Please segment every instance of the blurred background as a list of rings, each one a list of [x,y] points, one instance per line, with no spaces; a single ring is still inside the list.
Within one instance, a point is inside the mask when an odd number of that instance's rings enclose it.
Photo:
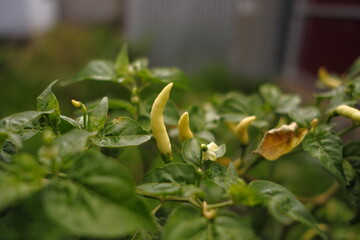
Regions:
[[[264,81],[277,81],[283,87],[293,91],[312,91],[317,76],[317,69],[321,66],[326,66],[330,71],[341,75],[360,54],[360,0],[196,0],[50,0],[0,0],[0,117],[20,111],[37,109],[35,99],[44,88],[55,79],[63,81],[71,77],[91,59],[114,59],[121,46],[125,42],[129,44],[131,57],[148,56],[151,67],[164,66],[174,66],[184,70],[195,88],[222,91],[236,88],[251,91]],[[119,90],[111,86],[97,84],[95,93],[88,89],[95,88],[93,83],[54,89],[69,98],[96,97],[96,94],[110,95]]]

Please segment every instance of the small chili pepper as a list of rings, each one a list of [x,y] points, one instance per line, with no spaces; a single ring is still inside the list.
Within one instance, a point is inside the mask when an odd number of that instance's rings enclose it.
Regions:
[[[166,104],[169,98],[170,93],[173,85],[173,83],[169,83],[159,94],[156,98],[152,106],[150,115],[151,119],[151,127],[153,135],[157,143],[157,146],[161,154],[163,160],[167,163],[172,161],[172,152],[170,140],[165,126],[163,114]]]
[[[321,81],[322,82],[327,86],[331,88],[335,88],[341,85],[342,83],[342,81],[340,79],[330,75],[325,67],[320,67],[318,71],[318,76]]]
[[[245,145],[248,144],[249,140],[249,136],[248,129],[249,125],[256,119],[256,116],[248,116],[241,120],[238,125],[237,125],[235,129],[235,133],[239,140],[240,140],[241,144]]]
[[[355,121],[360,122],[360,111],[358,109],[345,105],[341,105],[337,107],[336,106],[335,112],[340,115],[351,119]]]
[[[193,138],[193,134],[189,126],[189,116],[188,112],[184,112],[180,118],[178,122],[178,129],[180,141],[184,141],[188,139]]]

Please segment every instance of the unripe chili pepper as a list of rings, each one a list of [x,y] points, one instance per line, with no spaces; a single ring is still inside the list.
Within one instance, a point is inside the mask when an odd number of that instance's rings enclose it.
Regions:
[[[180,141],[184,141],[188,139],[193,138],[193,134],[189,126],[189,116],[188,112],[184,112],[180,118],[178,122],[178,129]]]
[[[331,76],[328,72],[325,67],[320,67],[318,71],[318,76],[321,81],[322,82],[327,86],[333,88],[335,88],[341,85],[342,81],[338,78]]]
[[[170,93],[173,83],[169,83],[159,94],[153,103],[150,115],[151,115],[151,125],[153,136],[157,142],[157,146],[160,152],[163,159],[166,163],[170,162],[172,159],[172,152],[170,140],[165,126],[163,114],[166,104],[169,98]]]
[[[249,125],[256,119],[256,116],[248,116],[241,120],[238,125],[237,125],[235,129],[235,133],[239,140],[240,140],[241,144],[245,145],[248,144],[249,140],[249,136],[248,129]]]
[[[335,112],[340,115],[351,119],[355,121],[360,122],[360,111],[358,109],[345,105],[341,105],[337,107],[336,106]]]

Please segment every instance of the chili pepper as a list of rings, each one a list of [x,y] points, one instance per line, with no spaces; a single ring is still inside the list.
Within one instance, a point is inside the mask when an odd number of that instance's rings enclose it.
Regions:
[[[358,109],[345,105],[341,105],[337,107],[336,106],[335,112],[340,115],[351,119],[355,121],[356,121],[360,122],[360,111]]]
[[[193,138],[193,134],[189,126],[189,116],[188,112],[184,112],[180,118],[178,122],[178,129],[180,141],[184,141],[188,139]]]
[[[245,145],[248,144],[249,140],[248,128],[251,123],[256,119],[256,116],[248,116],[241,120],[238,125],[237,125],[235,129],[235,133],[239,140],[240,140],[241,144]]]
[[[163,160],[167,163],[172,160],[172,152],[170,140],[165,126],[163,114],[166,104],[169,98],[170,93],[173,83],[169,83],[159,94],[153,103],[150,115],[151,117],[151,127],[153,135],[157,143],[157,146],[161,154]]]
[[[341,85],[342,81],[340,79],[330,75],[325,67],[320,67],[318,71],[318,76],[321,81],[322,82],[327,86],[333,88],[335,88]]]

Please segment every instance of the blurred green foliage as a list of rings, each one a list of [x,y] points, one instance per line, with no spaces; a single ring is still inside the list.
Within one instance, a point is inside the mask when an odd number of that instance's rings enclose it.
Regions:
[[[109,27],[83,27],[63,24],[58,26],[46,34],[28,40],[12,41],[3,39],[0,43],[0,81],[1,85],[0,104],[0,115],[3,116],[27,109],[35,109],[36,105],[35,99],[39,92],[51,82],[58,78],[61,81],[70,77],[90,59],[97,58],[114,59],[123,41],[122,37],[119,30]],[[74,86],[71,88],[67,88],[60,90],[71,97]],[[77,88],[77,95],[88,91],[88,87]]]

